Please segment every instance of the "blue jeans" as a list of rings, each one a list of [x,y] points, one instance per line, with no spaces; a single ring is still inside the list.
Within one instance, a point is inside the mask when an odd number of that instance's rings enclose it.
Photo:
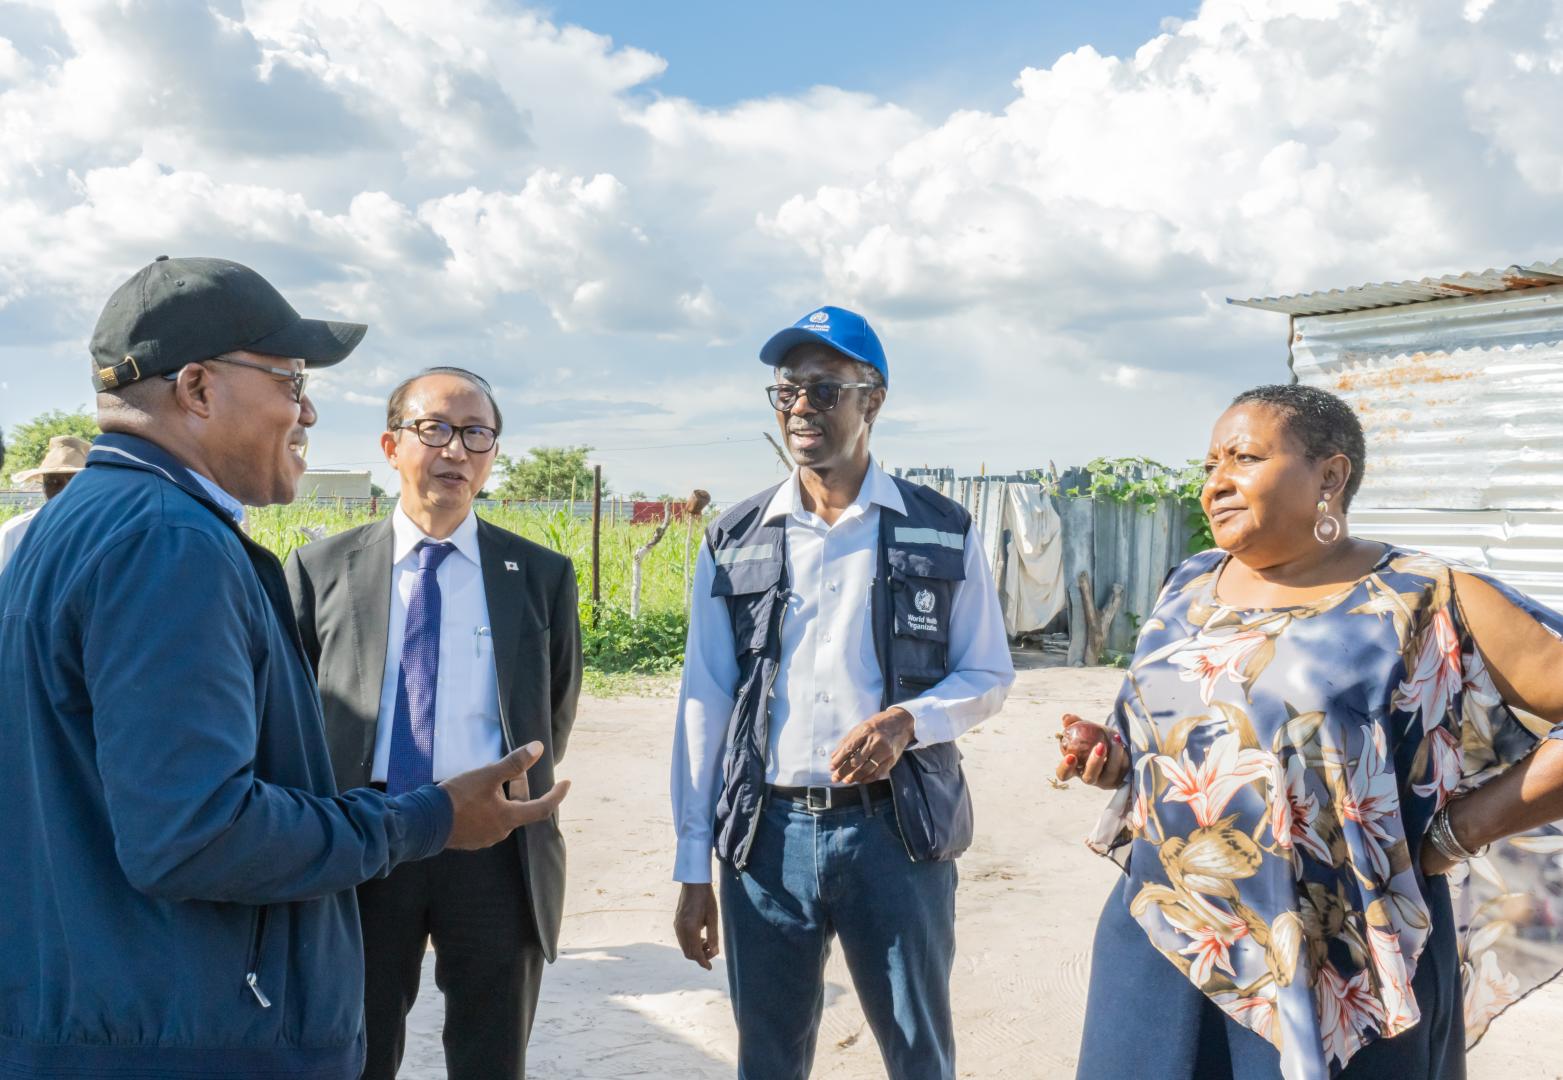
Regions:
[[[954,1080],[954,1037],[948,986],[954,958],[955,863],[914,863],[906,853],[889,799],[866,809],[859,804],[814,814],[775,798],[767,799],[744,872],[721,865],[720,896],[730,993],[739,1035],[739,1080],[806,1080],[812,1065],[823,1006],[824,970],[832,938],[838,936],[866,1018],[878,1044],[890,1080]]]

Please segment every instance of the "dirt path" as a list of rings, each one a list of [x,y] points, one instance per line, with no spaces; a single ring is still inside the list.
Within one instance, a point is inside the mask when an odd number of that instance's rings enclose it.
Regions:
[[[575,781],[563,824],[570,846],[570,888],[561,958],[547,973],[529,1058],[531,1075],[546,1080],[621,1080],[625,1078],[730,1079],[736,1042],[720,969],[708,974],[682,958],[668,929],[677,887],[670,882],[672,834],[666,790],[672,688],[660,686],[637,698],[585,699],[563,772]],[[1053,758],[1051,734],[1062,710],[1093,717],[1107,712],[1120,678],[1112,669],[1023,669],[1004,712],[961,740],[977,803],[978,841],[960,863],[959,954],[954,982],[961,1077],[1002,1080],[1072,1076],[1084,1006],[1091,935],[1097,912],[1119,872],[1079,843],[1100,802],[1088,789],[1053,791],[1042,779]],[[1563,1074],[1563,990],[1547,990],[1518,1005],[1470,1057],[1470,1080],[1543,1080]],[[814,1076],[820,1080],[867,1080],[885,1075],[838,954],[828,968],[827,1004]],[[440,996],[433,986],[432,955],[425,967],[424,991],[413,1015],[404,1077],[421,1080],[443,1077]]]

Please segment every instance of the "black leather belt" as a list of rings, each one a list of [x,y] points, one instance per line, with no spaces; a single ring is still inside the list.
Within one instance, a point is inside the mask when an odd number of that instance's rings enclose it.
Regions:
[[[826,786],[794,787],[771,785],[767,788],[772,797],[790,803],[796,808],[818,813],[856,807],[865,808],[894,797],[890,780],[880,780],[869,784],[837,787]]]

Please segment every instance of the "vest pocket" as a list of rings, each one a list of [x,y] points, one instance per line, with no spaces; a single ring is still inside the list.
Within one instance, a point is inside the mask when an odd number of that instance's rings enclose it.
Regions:
[[[941,861],[957,857],[969,847],[973,834],[972,805],[961,765],[961,753],[954,743],[947,742],[909,748],[891,772],[898,826],[910,857],[915,861]]]
[[[719,564],[713,581],[712,595],[727,598],[735,646],[740,653],[762,650],[765,646],[779,592],[777,587],[781,579],[783,567],[778,550],[764,549],[773,555],[770,561],[755,558],[728,564]],[[737,549],[744,552],[754,549]]]
[[[897,681],[895,696],[916,695],[944,678],[947,673],[947,658],[950,613],[954,582],[945,578],[911,575],[892,567],[889,583],[891,599],[894,669]]]

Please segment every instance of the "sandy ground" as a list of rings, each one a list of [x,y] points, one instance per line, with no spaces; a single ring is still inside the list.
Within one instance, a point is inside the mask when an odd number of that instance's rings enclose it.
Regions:
[[[678,888],[670,881],[672,834],[666,789],[672,689],[660,686],[637,698],[584,699],[563,771],[575,784],[564,810],[571,876],[560,961],[547,971],[529,1056],[529,1074],[544,1080],[617,1080],[634,1077],[698,1080],[732,1077],[736,1041],[720,966],[710,974],[681,958],[669,924]],[[1063,710],[1094,717],[1108,711],[1120,677],[1113,670],[1033,667],[1031,655],[1016,654],[1021,673],[1004,712],[961,739],[977,808],[978,840],[960,862],[959,953],[954,979],[960,1077],[987,1080],[1073,1076],[1089,971],[1089,950],[1096,914],[1119,872],[1079,843],[1100,804],[1100,794],[1078,785],[1056,792],[1040,780],[1054,759],[1052,733]],[[1470,1080],[1563,1080],[1563,989],[1548,988],[1512,1009],[1469,1057]],[[827,1002],[814,1077],[849,1080],[883,1077],[884,1072],[838,952],[827,970]],[[410,1020],[409,1049],[402,1076],[420,1080],[444,1077],[440,996],[433,984],[431,954],[426,964],[422,996]]]

